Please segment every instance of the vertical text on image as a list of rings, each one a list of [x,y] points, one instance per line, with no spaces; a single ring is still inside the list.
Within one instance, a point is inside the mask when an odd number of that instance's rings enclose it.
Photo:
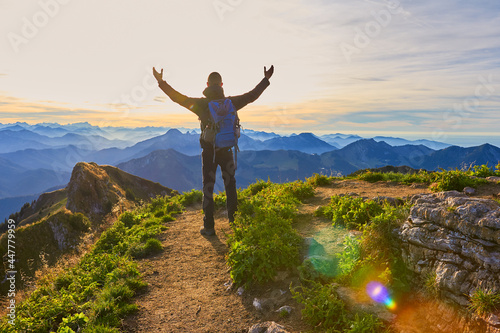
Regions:
[[[16,317],[16,302],[15,298],[16,294],[16,273],[17,273],[15,265],[16,259],[16,250],[15,241],[16,237],[15,233],[16,223],[13,219],[8,219],[8,234],[7,238],[8,245],[7,249],[8,249],[7,255],[8,259],[7,272],[7,280],[9,283],[9,288],[7,296],[8,298],[7,315],[9,324],[13,325]]]

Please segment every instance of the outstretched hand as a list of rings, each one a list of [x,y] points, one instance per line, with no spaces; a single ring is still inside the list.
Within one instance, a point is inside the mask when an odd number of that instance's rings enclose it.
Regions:
[[[153,74],[155,78],[158,82],[163,81],[162,77],[163,75],[163,70],[162,68],[160,73],[156,71],[156,70],[153,66]]]
[[[274,67],[273,65],[268,69],[270,70],[266,70],[266,68],[264,65],[264,74],[265,78],[270,79],[272,76],[274,72]]]

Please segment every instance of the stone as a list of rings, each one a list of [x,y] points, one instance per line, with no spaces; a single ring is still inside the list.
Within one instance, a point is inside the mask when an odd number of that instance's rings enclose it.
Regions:
[[[273,299],[268,299],[264,298],[262,299],[254,298],[253,303],[253,305],[257,311],[262,312],[268,312],[273,310],[275,305]]]
[[[289,306],[283,306],[281,307],[277,310],[274,312],[280,313],[280,314],[284,312],[287,312],[289,314],[293,311],[293,307]]]
[[[490,182],[494,182],[496,183],[500,182],[500,177],[494,176],[490,176],[485,179]]]
[[[265,322],[257,324],[256,324],[249,328],[248,333],[288,333],[290,332],[286,331],[284,326],[280,325],[275,322],[271,321],[267,321],[269,322]]]
[[[453,191],[417,195],[410,198],[413,204],[407,221],[397,229],[397,236],[401,241],[402,259],[406,266],[424,279],[428,274],[435,274],[439,293],[444,300],[465,310],[470,303],[467,295],[472,295],[476,289],[491,290],[495,292],[500,292],[500,281],[498,277],[500,273],[500,206],[494,200],[469,197],[464,193]]]
[[[468,195],[473,195],[477,192],[476,191],[474,188],[470,187],[465,187],[463,190],[464,193]]]
[[[500,320],[498,316],[494,314],[490,314],[487,318],[486,321],[491,325],[495,327],[499,327],[500,329]]]

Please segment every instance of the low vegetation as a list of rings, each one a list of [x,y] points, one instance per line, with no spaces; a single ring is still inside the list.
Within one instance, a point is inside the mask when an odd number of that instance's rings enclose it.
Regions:
[[[283,184],[259,181],[238,192],[239,209],[232,227],[232,233],[227,235],[228,251],[226,258],[234,284],[248,286],[270,282],[279,270],[299,270],[302,284],[290,287],[294,298],[303,305],[302,318],[320,332],[384,332],[388,330],[380,320],[370,315],[349,312],[336,292],[339,285],[362,289],[368,281],[376,281],[386,286],[395,302],[409,291],[411,275],[401,261],[400,247],[393,231],[409,215],[410,203],[397,206],[346,196],[333,196],[328,204],[315,213],[329,220],[334,226],[358,231],[344,239],[344,250],[322,264],[335,273],[327,276],[318,272],[318,266],[310,261],[300,265],[300,251],[303,241],[294,226],[300,204],[314,195],[314,187],[329,185],[337,179],[316,174],[307,180]],[[124,212],[111,227],[102,233],[92,248],[74,267],[48,274],[37,283],[37,288],[28,295],[24,301],[16,306],[16,321],[9,323],[5,317],[0,324],[1,332],[118,332],[122,318],[138,309],[130,301],[138,291],[145,286],[138,269],[135,259],[149,256],[163,250],[158,236],[184,207],[202,201],[202,191],[193,191],[173,197],[158,197],[149,204],[131,212]],[[432,184],[434,190],[458,190],[484,182],[484,177],[500,174],[500,163],[495,170],[485,165],[464,171],[452,170],[432,173],[422,172],[411,175],[365,172],[355,177],[368,181],[396,181],[409,184],[414,182]],[[471,298],[471,310],[480,315],[496,310],[500,307],[500,295],[479,289]],[[81,221],[76,218],[68,222],[76,229],[86,232],[88,222],[82,216]],[[430,276],[426,283],[428,291],[435,294],[435,277]],[[225,205],[225,194],[215,195],[216,208]]]
[[[201,199],[199,192],[191,192],[183,196],[171,197],[158,197],[149,204],[135,211],[123,213],[113,226],[103,232],[91,250],[83,256],[76,266],[63,271],[50,273],[38,281],[36,289],[21,303],[16,306],[16,320],[9,322],[9,318],[3,318],[0,327],[1,332],[69,332],[118,332],[123,317],[138,309],[130,301],[137,291],[146,285],[142,280],[135,259],[145,257],[162,250],[162,246],[157,237],[166,228],[165,223],[174,219],[174,215],[182,211],[183,205]],[[33,227],[37,224],[17,230],[18,234]],[[67,222],[79,225],[77,220]]]
[[[406,173],[408,174],[389,172],[390,173],[373,172],[368,170],[363,172],[358,172],[354,177],[358,179],[370,182],[385,181],[393,181],[408,185],[415,183],[421,183],[429,185],[432,191],[447,191],[454,190],[461,191],[466,187],[477,187],[478,185],[488,183],[484,178],[491,176],[500,176],[500,162],[495,169],[486,165],[477,165],[464,170],[454,169],[456,170],[446,170],[442,169],[436,172],[429,172],[421,170],[415,173]]]
[[[239,210],[235,219],[233,227],[234,234],[228,235],[229,252],[227,256],[227,262],[231,269],[231,277],[236,285],[249,285],[253,283],[263,283],[271,280],[276,274],[278,270],[284,270],[296,267],[299,263],[299,252],[302,241],[296,230],[292,227],[293,219],[297,211],[297,207],[303,199],[313,196],[314,192],[312,186],[301,181],[284,184],[277,184],[260,181],[250,186],[239,194]]]
[[[492,312],[500,309],[500,292],[495,293],[490,290],[484,290],[479,287],[470,298],[471,305],[470,303],[469,309],[473,312],[481,316]]]

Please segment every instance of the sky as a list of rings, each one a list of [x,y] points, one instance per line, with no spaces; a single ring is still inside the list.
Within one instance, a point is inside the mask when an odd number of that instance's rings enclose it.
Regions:
[[[264,66],[274,65],[275,71],[269,87],[257,101],[239,112],[243,127],[283,134],[310,132],[317,134],[350,133],[365,136],[396,136],[411,139],[427,139],[468,146],[489,142],[500,147],[500,2],[496,0],[461,1],[331,0],[194,0],[190,1],[174,0],[0,0],[0,123],[26,122],[32,124],[44,122],[72,123],[85,121],[98,126],[162,126],[196,128],[199,124],[196,116],[168,99],[158,87],[152,75],[152,67],[164,68],[164,79],[182,94],[201,98],[209,72],[216,71],[222,74],[226,96],[242,94],[256,86],[263,77]]]

